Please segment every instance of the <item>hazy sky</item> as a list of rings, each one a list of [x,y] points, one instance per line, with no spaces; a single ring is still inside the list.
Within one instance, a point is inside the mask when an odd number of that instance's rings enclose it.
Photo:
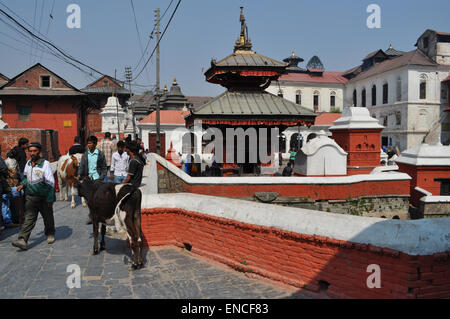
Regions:
[[[220,86],[207,83],[202,72],[207,70],[210,65],[211,58],[221,59],[232,53],[234,42],[238,37],[240,29],[239,16],[239,6],[243,6],[254,50],[269,57],[281,60],[295,51],[296,55],[305,59],[302,66],[314,55],[318,55],[328,71],[344,71],[358,64],[369,53],[377,49],[387,49],[391,42],[396,49],[407,51],[413,50],[417,38],[428,28],[450,33],[450,0],[370,0],[277,0],[183,0],[161,43],[161,88],[166,83],[169,87],[175,76],[185,95],[215,96],[225,90]],[[116,68],[118,79],[124,79],[124,67],[131,66],[134,70],[141,57],[141,53],[130,0],[56,0],[53,11],[53,19],[48,30],[49,15],[54,0],[0,0],[0,8],[6,10],[3,3],[46,36],[55,44],[80,60],[102,72],[113,76]],[[92,82],[93,78],[50,55],[32,47],[29,41],[16,33],[0,21],[0,73],[13,77],[38,61],[67,80],[79,89]],[[134,0],[142,47],[146,46],[148,37],[154,26],[154,10],[159,7],[163,13],[171,0]],[[81,29],[71,29],[66,26],[67,6],[73,2],[81,7]],[[365,23],[369,15],[366,11],[367,6],[374,3],[381,7],[381,29],[369,29]],[[155,57],[136,82],[142,85],[155,85]],[[178,0],[173,0],[172,5],[161,23],[161,32],[166,24]],[[150,43],[146,60],[156,43],[154,38]]]

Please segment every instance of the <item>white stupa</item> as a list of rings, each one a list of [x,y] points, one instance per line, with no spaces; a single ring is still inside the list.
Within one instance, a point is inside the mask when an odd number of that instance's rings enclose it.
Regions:
[[[111,132],[111,134],[118,134],[118,126],[117,121],[119,121],[120,132],[124,133],[125,123],[125,113],[122,108],[117,97],[112,96],[109,97],[105,106],[100,114],[102,118],[102,132]]]

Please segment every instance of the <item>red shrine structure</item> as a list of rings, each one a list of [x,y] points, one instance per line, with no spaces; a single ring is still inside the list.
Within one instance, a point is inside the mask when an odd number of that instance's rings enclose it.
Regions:
[[[311,111],[285,99],[264,91],[273,80],[277,80],[282,74],[286,73],[287,64],[264,56],[252,51],[252,44],[248,36],[248,30],[243,12],[243,7],[241,7],[240,21],[241,25],[240,37],[235,44],[233,53],[220,61],[212,60],[211,66],[205,73],[206,81],[221,85],[228,90],[197,109],[191,109],[190,113],[186,118],[186,125],[189,129],[194,126],[194,121],[201,120],[202,128],[214,127],[220,129],[224,136],[223,169],[239,169],[239,173],[257,173],[261,164],[249,162],[249,139],[245,143],[245,163],[238,163],[236,157],[233,163],[226,159],[225,149],[226,129],[241,127],[245,130],[251,127],[257,128],[258,136],[258,155],[260,145],[264,145],[264,138],[267,142],[267,155],[277,153],[278,149],[270,150],[270,128],[278,128],[280,133],[288,127],[304,125],[309,126],[314,125],[315,114]],[[259,133],[259,128],[267,128],[266,137]]]

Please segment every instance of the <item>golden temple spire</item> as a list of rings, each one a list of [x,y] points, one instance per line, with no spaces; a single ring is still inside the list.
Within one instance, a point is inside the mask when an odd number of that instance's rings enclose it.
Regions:
[[[236,41],[234,50],[235,52],[239,50],[247,51],[251,51],[252,44],[251,43],[248,36],[248,28],[245,22],[245,17],[243,11],[243,7],[240,7],[241,11],[240,16],[241,27],[240,36],[238,40]]]
[[[177,85],[176,77],[175,76],[172,84],[173,85]]]

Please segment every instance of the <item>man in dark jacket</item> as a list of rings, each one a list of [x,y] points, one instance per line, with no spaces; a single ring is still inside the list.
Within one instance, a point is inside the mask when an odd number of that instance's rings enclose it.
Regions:
[[[90,136],[87,141],[88,150],[84,153],[79,166],[78,173],[79,177],[84,177],[88,176],[95,180],[101,180],[103,181],[107,174],[106,159],[104,153],[96,148],[97,143],[98,139],[94,136]]]
[[[18,162],[20,177],[21,175],[21,180],[23,177],[24,169],[27,162],[27,157],[25,151],[28,147],[29,141],[27,138],[19,138],[18,145],[13,148],[10,152],[14,150],[15,154],[14,158]]]
[[[85,152],[85,148],[80,144],[80,137],[76,136],[74,139],[74,144],[70,147],[69,151],[69,155],[73,155],[78,153],[82,153],[81,154]]]
[[[78,178],[86,177],[88,176],[94,180],[100,182],[104,180],[107,174],[107,169],[106,160],[105,156],[102,151],[96,149],[96,147],[98,140],[96,136],[90,136],[87,140],[87,144],[88,150],[83,154],[78,171]],[[90,215],[89,216],[87,224],[92,224],[92,219]]]

